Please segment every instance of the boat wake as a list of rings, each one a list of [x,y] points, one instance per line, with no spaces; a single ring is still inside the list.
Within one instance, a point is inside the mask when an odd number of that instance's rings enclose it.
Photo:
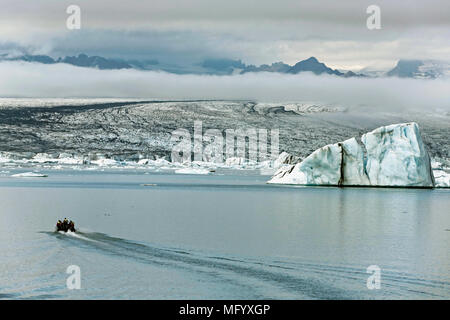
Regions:
[[[56,231],[55,233],[59,234],[57,235],[62,235],[64,236],[76,238],[85,241],[97,241],[89,238],[90,237],[85,236],[85,234],[77,231],[78,232],[73,232],[69,230],[69,231],[66,232],[62,231]]]
[[[365,268],[354,266],[331,265],[284,260],[260,260],[252,258],[232,257],[205,254],[183,249],[159,247],[94,232],[74,232],[54,232],[49,234],[71,245],[98,253],[126,259],[166,270],[177,270],[186,273],[192,273],[204,279],[211,279],[215,282],[229,283],[265,293],[254,297],[259,298],[269,298],[273,297],[311,299],[349,299],[386,298],[394,296],[411,298],[418,293],[434,298],[445,296],[444,292],[450,289],[450,282],[437,280],[419,279],[411,275],[391,271],[383,273],[383,290],[368,290],[366,286],[367,274]]]

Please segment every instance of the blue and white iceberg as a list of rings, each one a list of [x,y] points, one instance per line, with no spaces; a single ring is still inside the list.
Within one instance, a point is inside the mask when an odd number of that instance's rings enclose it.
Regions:
[[[429,157],[422,140],[418,125],[413,122],[381,127],[363,135],[362,139],[362,146],[354,137],[339,143],[327,145],[315,151],[301,162],[295,165],[282,167],[274,175],[268,183],[309,185],[346,186],[378,186],[401,187],[434,187],[435,183]]]

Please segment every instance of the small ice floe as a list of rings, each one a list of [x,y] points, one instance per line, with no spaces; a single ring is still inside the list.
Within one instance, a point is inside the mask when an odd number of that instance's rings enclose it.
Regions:
[[[48,175],[47,174],[32,172],[23,172],[25,173],[20,173],[11,175],[11,177],[48,177]]]
[[[199,168],[181,168],[183,169],[179,169],[175,170],[175,173],[180,174],[190,174],[205,175],[209,174],[211,172],[209,169]]]
[[[113,159],[103,158],[100,159],[91,161],[91,163],[102,167],[115,166],[120,164],[121,163]]]

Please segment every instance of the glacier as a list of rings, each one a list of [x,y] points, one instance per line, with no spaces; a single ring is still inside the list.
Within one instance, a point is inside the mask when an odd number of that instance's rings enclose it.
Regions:
[[[177,128],[192,130],[194,121],[203,121],[205,128],[248,128],[250,124],[254,128],[280,129],[279,148],[303,159],[315,150],[331,142],[343,141],[352,137],[358,137],[362,134],[383,125],[394,116],[398,123],[420,120],[420,128],[430,156],[444,162],[450,167],[450,147],[448,140],[450,128],[446,109],[435,109],[431,112],[411,112],[398,114],[394,109],[388,114],[363,107],[351,110],[344,106],[337,106],[340,110],[333,110],[315,100],[307,103],[311,108],[303,108],[306,102],[273,102],[269,103],[253,101],[153,101],[114,99],[8,99],[0,98],[0,166],[8,169],[12,166],[25,164],[34,167],[52,167],[57,166],[83,168],[90,167],[114,168],[135,167],[137,162],[143,159],[150,159],[145,167],[160,169],[161,165],[151,162],[161,158],[170,159],[173,144],[170,132]],[[239,169],[258,168],[261,164],[228,164]],[[103,158],[116,160],[115,164],[108,164],[104,161],[95,161]]]
[[[378,128],[363,135],[361,139],[362,145],[354,138],[349,139],[342,142],[327,145],[316,150],[301,162],[294,165],[281,167],[267,183],[310,185],[343,186],[426,187],[434,187],[435,183],[429,156],[423,143],[417,123],[412,122],[391,125]]]

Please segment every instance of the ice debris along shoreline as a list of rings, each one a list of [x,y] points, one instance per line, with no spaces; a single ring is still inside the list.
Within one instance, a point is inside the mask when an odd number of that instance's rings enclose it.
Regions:
[[[395,124],[378,128],[362,136],[360,145],[354,137],[339,143],[327,145],[315,151],[299,163],[281,167],[267,183],[277,184],[315,185],[324,186],[372,186],[395,187],[422,187],[426,188],[441,187],[448,187],[450,176],[445,170],[440,170],[436,180],[431,165],[430,158],[422,141],[418,125],[412,121],[411,123]]]
[[[238,157],[232,157],[221,163],[202,161],[195,161],[183,163],[169,161],[164,158],[159,158],[153,159],[142,156],[135,159],[122,159],[99,154],[81,155],[75,155],[66,153],[54,154],[39,153],[28,157],[20,156],[7,152],[0,152],[0,168],[6,169],[61,170],[140,170],[160,172],[161,171],[173,172],[179,174],[208,174],[213,172],[218,169],[229,170],[257,170],[267,172],[267,175],[272,175],[283,162],[290,163],[299,159],[284,152],[275,159],[260,162]]]

